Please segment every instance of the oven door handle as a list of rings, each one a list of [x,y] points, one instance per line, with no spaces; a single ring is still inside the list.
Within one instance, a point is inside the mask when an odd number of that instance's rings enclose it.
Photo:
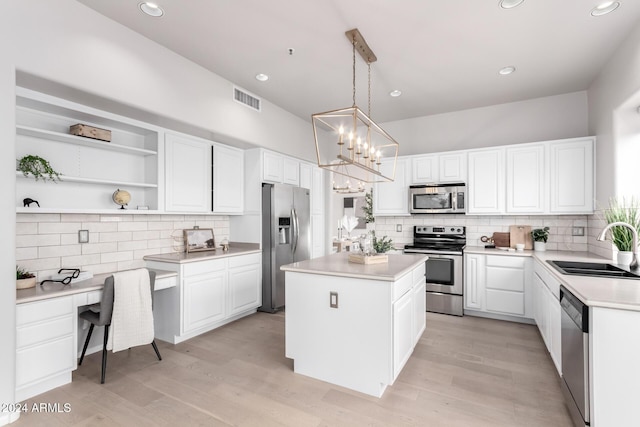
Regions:
[[[419,249],[404,249],[404,253],[415,253],[427,255],[431,255],[434,258],[439,258],[441,254],[442,255],[457,256],[462,256],[463,254],[462,252],[450,251],[427,251]]]

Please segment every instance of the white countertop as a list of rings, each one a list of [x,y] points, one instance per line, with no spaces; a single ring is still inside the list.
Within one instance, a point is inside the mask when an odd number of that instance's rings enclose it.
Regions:
[[[16,303],[18,304],[65,296],[103,289],[105,279],[113,273],[95,275],[89,279],[67,285],[61,283],[57,283],[48,282],[41,286],[39,283],[33,288],[18,290],[16,292]],[[170,271],[151,269],[156,272],[156,281],[166,278],[173,277],[177,277],[177,273]]]
[[[282,266],[281,270],[286,271],[306,273],[324,275],[346,277],[394,282],[411,270],[428,259],[428,256],[423,254],[388,254],[388,263],[372,264],[366,265],[364,264],[352,263],[348,261],[348,252],[343,252],[335,254],[294,263]]]
[[[566,251],[546,251],[542,252],[530,251],[506,251],[495,249],[486,249],[482,247],[468,247],[463,251],[467,254],[485,254],[511,256],[531,256],[540,261],[543,266],[568,290],[583,302],[591,307],[601,307],[626,310],[640,311],[640,279],[623,279],[590,277],[586,276],[568,275],[563,274],[546,262],[556,260],[605,263],[614,263],[610,260],[588,252]]]
[[[147,255],[142,258],[146,261],[155,261],[182,264],[185,263],[196,262],[222,258],[249,254],[254,253],[261,253],[260,244],[235,242],[230,242],[228,251],[224,251],[220,248],[209,251],[203,251],[187,253],[185,252],[162,254],[152,255]]]

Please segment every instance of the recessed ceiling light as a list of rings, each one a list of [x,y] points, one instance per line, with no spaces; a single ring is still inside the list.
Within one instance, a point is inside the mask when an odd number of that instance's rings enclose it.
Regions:
[[[605,15],[615,10],[620,6],[620,2],[616,1],[606,1],[593,8],[591,11],[591,16],[600,16]]]
[[[269,78],[269,76],[265,74],[261,73],[260,73],[255,76],[255,78],[259,81],[264,82],[268,80]]]
[[[159,17],[163,16],[164,12],[162,8],[160,8],[157,4],[150,2],[143,2],[139,4],[139,8],[146,14],[153,17]]]
[[[500,0],[499,5],[504,9],[509,9],[514,8],[518,6],[524,2],[524,0]]]
[[[389,94],[391,97],[398,97],[402,95],[402,93],[401,91],[396,89],[396,90],[391,91]]]
[[[499,74],[502,75],[508,75],[513,73],[517,69],[513,66],[508,66],[499,70]]]

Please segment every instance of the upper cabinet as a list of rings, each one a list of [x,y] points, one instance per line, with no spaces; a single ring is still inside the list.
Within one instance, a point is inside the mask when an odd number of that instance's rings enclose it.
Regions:
[[[311,164],[305,163],[300,163],[300,187],[305,188],[311,190],[312,188],[312,176],[314,168]]]
[[[409,215],[409,182],[411,175],[411,159],[407,158],[397,158],[395,178],[393,182],[374,183],[373,192],[373,212],[375,216],[400,216]],[[393,160],[386,159],[382,159],[380,167],[381,172],[386,175],[392,173],[393,164]]]
[[[196,139],[181,135],[166,134],[165,142],[166,212],[198,212],[202,213],[211,211],[211,145]]]
[[[243,213],[244,185],[244,152],[238,149],[217,144],[213,146],[213,212],[218,213],[239,214]]]
[[[524,147],[511,147],[506,149],[506,211],[510,213],[543,213],[545,210],[545,202],[544,197],[546,193],[545,188],[545,144],[537,144]]]
[[[412,167],[411,184],[448,183],[456,183],[465,182],[467,177],[467,154],[464,152],[452,152],[450,153],[444,153],[428,155],[414,156],[411,159]]]
[[[300,182],[300,165],[299,161],[291,158],[285,157],[283,160],[283,183],[288,184],[295,186],[299,186]]]
[[[496,149],[489,149],[472,151],[468,153],[468,170],[467,213],[472,214],[498,214],[504,212],[505,191],[504,180],[504,148],[498,148]]]
[[[549,142],[550,177],[550,213],[594,213],[594,166],[593,162],[594,138],[581,138],[564,141]]]
[[[159,130],[152,126],[123,117],[22,88],[16,88],[16,159],[31,155],[42,157],[49,162],[53,169],[60,173],[60,180],[57,184],[38,182],[30,175],[26,177],[16,170],[16,206],[18,211],[62,212],[66,211],[111,212],[120,208],[112,200],[112,194],[118,189],[128,191],[132,197],[126,209],[134,210],[139,206],[144,209],[157,210],[163,196],[158,190],[158,146]],[[70,126],[81,124],[111,131],[111,141],[105,141],[70,134]],[[23,208],[25,198],[37,200],[41,208]]]
[[[263,174],[262,178],[263,182],[278,183],[283,183],[283,164],[284,160],[282,155],[275,153],[267,151],[263,151]]]

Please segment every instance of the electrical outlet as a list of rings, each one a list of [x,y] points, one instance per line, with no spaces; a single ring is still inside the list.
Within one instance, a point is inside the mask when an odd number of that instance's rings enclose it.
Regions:
[[[396,232],[402,232],[402,224],[396,224]]]
[[[89,241],[89,230],[79,230],[78,233],[78,242],[81,243],[88,243]]]
[[[573,227],[572,230],[572,235],[575,236],[584,236],[584,227]]]
[[[330,292],[330,308],[338,308],[338,294],[339,293],[331,291],[333,292]]]

